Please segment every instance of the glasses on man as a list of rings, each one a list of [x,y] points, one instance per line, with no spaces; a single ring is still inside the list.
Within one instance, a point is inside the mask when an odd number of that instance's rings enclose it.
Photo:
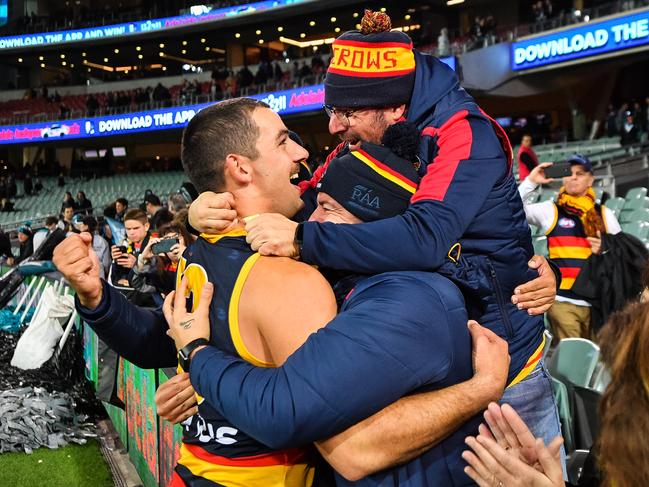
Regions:
[[[334,114],[340,122],[347,127],[351,124],[349,118],[356,112],[360,110],[356,109],[352,109],[338,108],[331,105],[326,105],[326,103],[323,107],[329,119]]]

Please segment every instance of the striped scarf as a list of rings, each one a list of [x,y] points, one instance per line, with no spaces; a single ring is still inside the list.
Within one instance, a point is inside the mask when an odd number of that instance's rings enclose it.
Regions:
[[[595,205],[596,196],[592,188],[589,188],[585,196],[575,196],[567,194],[564,186],[562,187],[557,198],[557,205],[561,207],[568,213],[576,217],[580,218],[583,224],[585,232],[587,237],[597,237],[597,232],[605,233],[605,226],[602,218]]]

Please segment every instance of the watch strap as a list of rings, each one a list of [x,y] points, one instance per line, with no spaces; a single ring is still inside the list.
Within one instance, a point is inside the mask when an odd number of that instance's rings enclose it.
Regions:
[[[199,338],[190,342],[178,351],[179,362],[181,366],[185,372],[189,372],[189,370],[191,359],[191,354],[197,347],[205,345],[209,345],[209,340],[203,338]]]

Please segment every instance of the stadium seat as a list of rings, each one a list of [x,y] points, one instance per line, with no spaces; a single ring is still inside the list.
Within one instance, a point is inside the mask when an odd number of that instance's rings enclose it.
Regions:
[[[610,382],[611,378],[610,373],[603,363],[601,362],[597,364],[597,365],[590,383],[589,388],[598,392],[603,393],[606,388]]]
[[[643,198],[647,196],[647,188],[643,187],[638,187],[634,188],[628,189],[625,199],[628,200],[634,199]]]
[[[547,240],[546,236],[533,237],[533,245],[535,254],[545,256],[547,256],[548,252],[547,245]]]
[[[615,216],[619,218],[621,211],[625,203],[625,199],[621,197],[614,197],[607,200],[604,206],[608,208],[614,212]]]
[[[568,481],[573,485],[578,485],[581,474],[586,460],[590,452],[589,450],[581,449],[577,449],[569,455],[567,455],[566,462],[566,468],[568,477]]]
[[[645,222],[641,221],[636,221],[632,222],[621,222],[622,231],[632,235],[644,242],[649,238],[649,224]]]
[[[567,453],[574,451],[574,433],[572,416],[570,406],[570,400],[568,390],[564,383],[554,377],[551,377],[552,385],[560,421],[562,435],[564,440],[564,448]]]
[[[569,382],[577,386],[586,387],[589,385],[599,359],[599,347],[594,343],[589,340],[581,338],[568,338],[560,341],[548,364],[548,368],[552,376]]]
[[[630,212],[628,217],[628,221],[633,222],[649,222],[649,208],[641,208]]]

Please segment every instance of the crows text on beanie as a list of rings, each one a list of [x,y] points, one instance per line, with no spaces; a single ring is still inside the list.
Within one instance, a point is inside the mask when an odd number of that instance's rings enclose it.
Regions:
[[[401,214],[408,207],[410,199],[416,190],[420,179],[412,162],[398,156],[388,148],[383,146],[362,142],[359,149],[345,153],[332,159],[317,187],[317,191],[326,193],[356,217],[365,222],[387,218]]]
[[[385,13],[366,10],[361,23],[361,29],[346,32],[335,40],[332,46],[333,54],[325,79],[325,104],[339,108],[363,108],[396,106],[409,103],[413,90],[415,75],[415,61],[412,41],[408,35],[399,31],[391,31],[391,22],[389,16]]]

